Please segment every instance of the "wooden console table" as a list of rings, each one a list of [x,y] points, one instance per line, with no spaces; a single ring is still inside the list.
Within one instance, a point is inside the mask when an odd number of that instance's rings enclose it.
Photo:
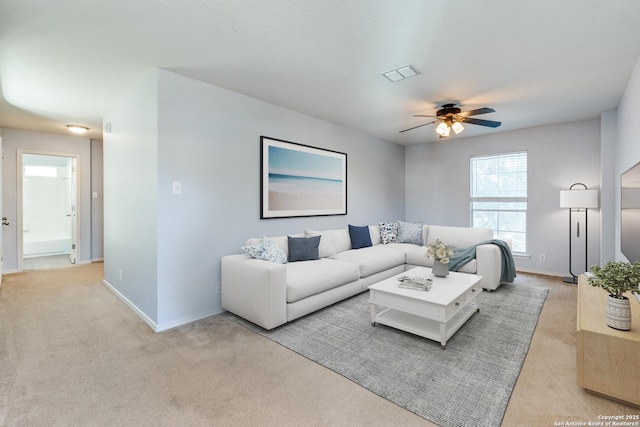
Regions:
[[[591,286],[581,274],[578,285],[577,324],[577,384],[590,391],[640,407],[640,305],[634,296],[630,296],[630,300],[632,315],[632,326],[630,331],[619,331],[607,326],[606,321],[606,303],[608,295],[603,289]]]

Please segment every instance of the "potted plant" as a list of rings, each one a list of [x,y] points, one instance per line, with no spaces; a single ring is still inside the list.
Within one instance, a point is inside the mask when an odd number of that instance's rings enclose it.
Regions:
[[[615,329],[627,331],[631,329],[631,312],[629,300],[624,294],[630,291],[637,291],[640,283],[640,261],[633,264],[626,262],[616,262],[610,261],[603,267],[594,264],[591,268],[592,276],[587,279],[592,286],[603,288],[609,294],[607,302],[607,325]]]
[[[432,273],[437,277],[446,277],[449,273],[448,265],[450,257],[454,255],[454,251],[450,245],[448,245],[437,239],[436,241],[427,246],[425,257],[431,256],[435,259],[432,268]]]

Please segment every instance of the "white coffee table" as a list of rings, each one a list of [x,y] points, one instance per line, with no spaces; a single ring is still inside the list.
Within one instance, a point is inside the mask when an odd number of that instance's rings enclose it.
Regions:
[[[418,267],[369,286],[370,298],[371,321],[373,326],[379,323],[439,342],[445,350],[447,341],[472,315],[480,310],[478,298],[482,291],[480,284],[482,277],[474,274],[451,272],[444,278],[435,277],[427,267]],[[399,288],[398,276],[419,276],[431,278],[433,283],[429,291]]]

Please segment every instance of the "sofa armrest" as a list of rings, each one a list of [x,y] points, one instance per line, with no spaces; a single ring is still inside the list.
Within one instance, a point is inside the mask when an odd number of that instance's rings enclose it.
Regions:
[[[227,310],[266,329],[271,329],[287,322],[286,298],[286,265],[261,260],[253,259],[247,255],[230,255],[222,257],[221,264],[221,297],[222,307]]]
[[[477,274],[483,277],[481,283],[481,287],[488,290],[495,290],[501,284],[501,267],[502,269],[500,248],[498,246],[491,244],[487,244],[485,245],[480,245],[476,248]]]

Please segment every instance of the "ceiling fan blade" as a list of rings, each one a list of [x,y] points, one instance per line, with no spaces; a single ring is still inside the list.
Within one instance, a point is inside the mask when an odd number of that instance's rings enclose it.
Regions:
[[[413,115],[413,117],[434,117],[434,118],[438,116],[426,115]]]
[[[459,113],[458,115],[464,117],[472,116],[477,115],[491,113],[495,112],[495,110],[491,108],[481,108],[477,109],[464,112]]]
[[[473,124],[495,128],[499,127],[501,124],[501,122],[485,120],[466,117],[461,117],[461,120],[465,123]]]
[[[435,123],[435,121],[431,121],[433,122],[426,123],[413,127],[406,129],[403,130],[398,133],[401,133],[415,129],[421,127],[434,123]]]

